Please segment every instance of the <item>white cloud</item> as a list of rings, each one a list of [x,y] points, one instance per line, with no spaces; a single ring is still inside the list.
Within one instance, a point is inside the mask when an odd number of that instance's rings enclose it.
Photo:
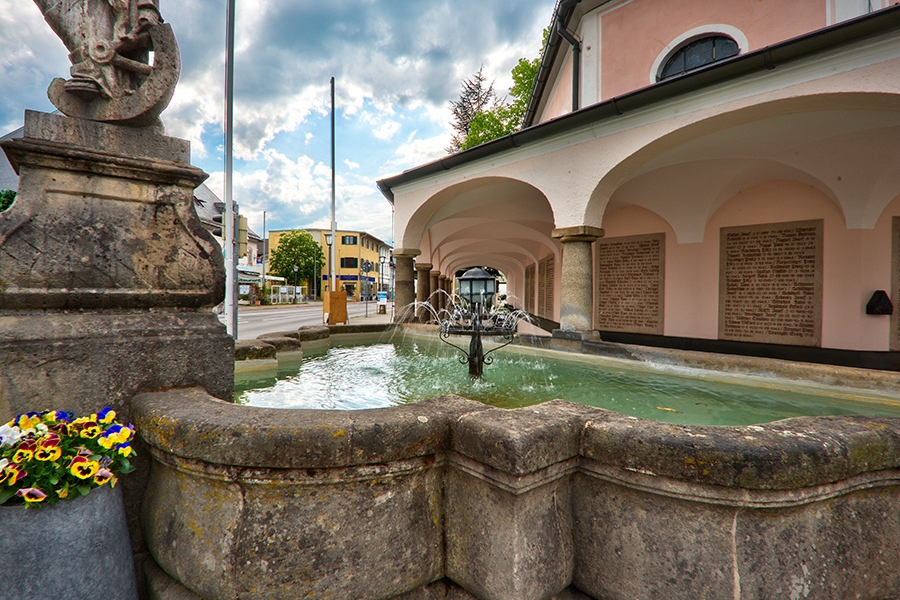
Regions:
[[[373,135],[380,140],[385,141],[391,140],[396,133],[400,131],[401,127],[400,123],[393,121],[388,121],[372,131]]]
[[[449,142],[449,134],[442,133],[439,135],[424,139],[416,137],[415,131],[404,142],[396,148],[392,157],[384,163],[380,177],[394,175],[401,171],[439,159],[447,154],[445,149]]]
[[[350,173],[339,173],[339,219],[386,239],[390,237],[390,207],[377,190],[375,179],[442,157],[450,138],[448,103],[458,96],[460,82],[483,66],[501,94],[510,85],[509,72],[519,56],[536,57],[542,29],[549,22],[555,0],[511,0],[493,3],[476,0],[333,0],[323,4],[290,0],[258,0],[253,3],[238,3],[236,18],[234,196],[259,232],[264,210],[268,226],[289,227],[328,223],[331,173],[322,140],[327,141],[327,120],[330,110],[329,78],[335,77],[336,100],[341,120],[340,144],[342,164]],[[176,92],[163,117],[169,135],[191,140],[193,160],[212,174],[207,184],[221,197],[224,95],[225,5],[218,0],[183,0],[161,3],[162,16],[173,26],[181,53],[183,69]],[[26,0],[0,0],[0,77],[5,91],[0,97],[0,134],[19,126],[25,109],[52,110],[45,93],[51,78],[68,74],[67,51],[43,20],[37,6]]]

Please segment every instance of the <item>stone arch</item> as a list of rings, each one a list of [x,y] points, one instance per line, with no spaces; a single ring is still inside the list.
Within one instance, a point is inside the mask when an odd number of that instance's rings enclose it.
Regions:
[[[403,246],[421,249],[423,257],[438,258],[439,262],[431,261],[436,269],[448,274],[461,255],[468,260],[476,254],[480,257],[473,262],[483,265],[502,260],[505,268],[524,272],[525,266],[550,253],[559,256],[558,243],[551,236],[554,225],[553,212],[547,197],[534,186],[515,179],[502,177],[485,177],[451,186],[434,194],[413,213],[406,226]]]
[[[731,160],[731,172],[719,183],[720,189],[713,201],[724,202],[743,177],[758,180],[765,166],[773,169],[772,175],[780,179],[785,177],[813,185],[830,197],[840,206],[849,227],[861,227],[877,219],[878,207],[885,207],[900,189],[900,173],[885,166],[900,149],[888,142],[900,129],[900,113],[897,109],[897,95],[880,93],[829,93],[782,99],[721,113],[674,129],[648,142],[621,160],[600,178],[585,208],[584,223],[594,223],[601,220],[612,197],[627,184],[652,172],[663,173],[663,169],[696,161]],[[853,175],[866,186],[865,173],[873,160],[884,164],[880,179],[872,184],[874,196],[860,199],[854,191],[836,181],[827,180],[836,163],[845,168],[854,170]],[[790,144],[810,132],[834,137],[833,146],[812,157],[790,152]],[[865,161],[854,157],[865,149],[865,145],[874,133],[878,134],[880,154]],[[710,168],[704,168],[702,174],[704,183],[717,176]],[[852,151],[839,145],[845,139],[860,151]],[[691,157],[690,150],[704,151],[706,156]],[[834,123],[835,115],[849,115],[843,122]],[[735,152],[734,147],[740,147],[744,153]]]
[[[517,195],[526,197],[528,202],[542,204],[546,209],[544,217],[549,219],[551,230],[554,221],[552,208],[545,194],[533,185],[517,179],[497,176],[490,176],[468,180],[448,186],[434,194],[422,203],[409,218],[400,237],[399,246],[414,248],[419,246],[426,231],[435,224],[454,215],[496,202],[491,200],[492,196],[507,198]]]

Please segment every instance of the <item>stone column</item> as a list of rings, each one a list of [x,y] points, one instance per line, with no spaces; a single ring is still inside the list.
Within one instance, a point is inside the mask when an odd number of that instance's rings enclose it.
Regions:
[[[439,308],[443,310],[447,309],[448,305],[447,286],[447,278],[444,274],[440,274],[438,278],[438,289],[442,290],[444,293],[440,294],[439,298]]]
[[[415,301],[415,277],[413,265],[413,259],[421,253],[418,249],[396,249],[391,252],[395,260],[395,272],[394,276],[395,294],[395,313],[394,322],[406,322],[414,320],[414,314],[412,306]]]
[[[430,272],[433,265],[429,263],[420,263],[416,262],[415,267],[417,272],[416,285],[416,301],[423,304],[427,302],[431,291],[430,282]],[[419,322],[426,323],[430,321],[431,317],[428,309],[420,306],[415,313]]]
[[[234,385],[234,342],[211,309],[225,297],[225,274],[221,248],[201,223],[193,206],[194,189],[208,176],[190,164],[190,142],[162,135],[150,129],[114,125],[26,110],[23,137],[0,143],[19,175],[17,200],[0,221],[0,282],[0,424],[23,412],[50,409],[70,411],[81,417],[111,406],[122,423],[132,422],[131,399],[142,391],[199,386],[220,399],[232,402]],[[120,478],[132,545],[139,567],[148,556],[139,523],[139,509],[150,472],[150,452],[137,438],[134,472]]]
[[[440,290],[439,285],[439,281],[440,271],[436,270],[432,270],[430,273],[430,291],[429,302],[436,312],[438,312],[440,308],[440,299],[443,294],[437,293]]]
[[[599,339],[597,332],[593,330],[593,274],[592,243],[603,235],[603,229],[589,226],[578,226],[552,230],[552,236],[563,244],[560,281],[560,330],[554,331],[555,337],[559,331],[561,337],[570,337],[577,334],[580,339]]]

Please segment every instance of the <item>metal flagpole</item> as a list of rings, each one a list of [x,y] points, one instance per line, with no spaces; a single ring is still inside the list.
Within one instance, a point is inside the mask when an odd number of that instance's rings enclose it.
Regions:
[[[234,56],[234,25],[235,0],[228,0],[226,20],[226,65],[225,88],[225,113],[224,117],[225,137],[225,213],[223,221],[225,232],[224,240],[225,250],[226,285],[225,307],[226,325],[229,334],[237,340],[238,334],[238,323],[236,293],[235,242],[235,219],[232,195],[232,154],[233,132],[233,88]]]
[[[335,278],[336,260],[336,249],[337,245],[336,232],[335,207],[335,191],[336,187],[335,168],[335,81],[333,76],[330,80],[331,100],[331,208],[330,206],[332,245],[330,250],[331,254],[331,264],[329,276],[330,286],[330,292],[337,292],[337,282]]]

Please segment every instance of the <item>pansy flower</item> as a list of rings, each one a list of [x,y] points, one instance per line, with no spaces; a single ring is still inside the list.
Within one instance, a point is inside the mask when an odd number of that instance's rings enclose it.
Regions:
[[[9,423],[0,426],[0,448],[13,445],[19,440],[22,434],[20,428]]]
[[[91,421],[84,424],[83,425],[79,433],[80,437],[92,439],[98,437],[102,431],[99,426],[95,421]]]
[[[60,446],[60,436],[55,433],[49,433],[38,440],[38,446],[34,454],[35,459],[43,461],[55,461],[59,459],[62,453],[62,449]]]
[[[15,425],[24,430],[33,428],[35,424],[39,423],[41,420],[40,413],[34,412],[27,412],[19,415],[14,423]]]
[[[100,468],[99,462],[90,460],[83,456],[77,456],[73,458],[71,463],[68,468],[71,473],[80,479],[88,479],[94,476]]]
[[[38,440],[38,445],[48,447],[53,446],[57,446],[61,443],[61,438],[59,434],[55,432],[48,432]]]
[[[32,459],[37,446],[36,442],[32,438],[21,441],[12,458],[12,462],[19,464],[26,462]]]
[[[6,462],[8,463],[0,470],[0,483],[6,483],[11,486],[16,484],[18,480],[27,475],[27,471],[15,464]]]
[[[116,415],[115,411],[110,408],[111,407],[107,407],[97,413],[96,417],[99,422],[104,424],[111,423],[115,419]]]
[[[109,449],[127,440],[127,431],[123,436],[123,426],[119,424],[115,424],[108,428],[98,439],[98,443],[105,449]]]
[[[44,500],[47,495],[39,489],[31,487],[32,488],[22,488],[17,491],[16,494],[24,499],[28,503],[40,502]]]
[[[55,416],[55,421],[57,422],[70,423],[74,418],[74,414],[70,412],[66,411],[56,411]]]
[[[64,411],[25,412],[6,424],[0,424],[0,495],[6,503],[24,503],[37,508],[44,504],[53,504],[64,498],[72,498],[73,485],[77,487],[76,497],[96,486],[116,486],[118,474],[135,470],[126,457],[134,453],[129,441],[134,437],[134,426],[117,423],[114,410],[107,408],[95,414],[75,418],[72,413]]]
[[[58,446],[52,446],[48,447],[40,446],[34,451],[34,459],[41,461],[56,461],[61,457],[62,449]]]
[[[105,468],[99,468],[95,475],[93,480],[96,485],[101,486],[105,484],[110,481],[113,477],[113,473],[109,470]]]
[[[86,446],[81,445],[81,446],[76,447],[77,455],[80,456],[90,456],[94,453],[93,452],[85,447]]]

